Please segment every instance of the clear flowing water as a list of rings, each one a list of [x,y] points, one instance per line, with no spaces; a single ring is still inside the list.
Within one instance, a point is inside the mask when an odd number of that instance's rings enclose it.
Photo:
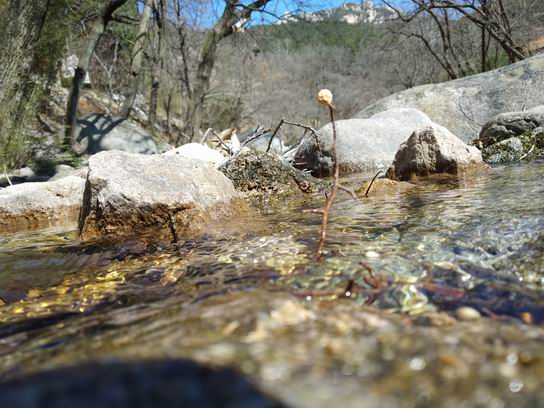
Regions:
[[[544,393],[539,385],[544,369],[541,350],[544,333],[544,242],[544,163],[498,167],[470,181],[421,184],[403,193],[357,200],[341,193],[332,212],[324,261],[313,261],[320,220],[315,214],[302,214],[300,209],[322,206],[323,197],[316,197],[265,213],[228,221],[203,234],[171,246],[137,240],[106,248],[80,244],[71,226],[0,236],[0,376],[5,379],[95,360],[146,361],[152,359],[190,358],[206,364],[235,367],[266,391],[292,406],[438,406],[540,406]],[[452,317],[452,311],[465,304],[474,307],[485,317],[477,321],[461,322]],[[362,262],[371,268],[382,283],[376,291]],[[360,184],[359,175],[344,181],[353,188]]]

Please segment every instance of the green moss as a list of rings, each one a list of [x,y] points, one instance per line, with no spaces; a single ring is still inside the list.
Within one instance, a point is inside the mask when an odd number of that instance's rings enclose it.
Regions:
[[[516,161],[531,161],[544,159],[544,128],[538,128],[527,132],[517,137],[513,137],[494,144],[482,150],[482,156],[485,162],[492,164],[506,163]]]

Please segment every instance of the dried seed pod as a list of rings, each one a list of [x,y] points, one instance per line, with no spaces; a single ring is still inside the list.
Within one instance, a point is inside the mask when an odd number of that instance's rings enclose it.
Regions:
[[[326,106],[331,106],[332,104],[333,99],[333,95],[331,91],[327,89],[323,89],[319,91],[318,96],[318,102]]]

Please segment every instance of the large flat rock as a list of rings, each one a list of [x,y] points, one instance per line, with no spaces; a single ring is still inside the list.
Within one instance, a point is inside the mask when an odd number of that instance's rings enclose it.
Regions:
[[[89,170],[79,222],[81,237],[87,239],[121,236],[132,236],[150,233],[175,239],[197,230],[212,220],[222,218],[231,213],[240,202],[231,181],[210,164],[176,155],[155,155],[149,156],[116,151],[98,153],[89,159]]]
[[[11,186],[0,190],[0,229],[5,230],[10,230],[24,228],[32,228],[44,226],[60,221],[76,221],[84,191],[85,181],[82,177],[69,176],[54,182],[39,182],[27,183]]]
[[[369,171],[386,167],[391,163],[400,144],[405,142],[415,129],[434,123],[426,115],[414,109],[394,109],[378,114],[367,119],[353,119],[336,121],[337,137],[337,154],[341,173],[345,174],[358,171]],[[332,171],[331,149],[332,145],[332,125],[328,124],[318,131],[318,140],[313,136],[306,139],[297,150],[294,161],[294,165],[299,168],[311,170],[313,174],[319,176],[330,175]]]
[[[395,108],[412,108],[420,110],[426,114],[436,123],[446,127],[465,142],[476,139],[482,127],[492,118],[500,113],[520,111],[542,105],[544,90],[544,54],[540,54],[520,62],[496,70],[443,83],[418,86],[389,96],[380,100],[369,106],[357,114],[355,118],[367,118],[380,112]]]

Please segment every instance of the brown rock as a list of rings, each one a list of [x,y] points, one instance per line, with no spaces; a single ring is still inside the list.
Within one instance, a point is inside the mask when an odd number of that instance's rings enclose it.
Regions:
[[[408,140],[400,145],[392,165],[388,170],[386,177],[397,180],[412,180],[436,174],[447,174],[459,176],[471,171],[477,171],[488,167],[482,160],[481,153],[477,148],[466,144],[454,135],[447,129],[438,125],[432,125],[416,130]]]

